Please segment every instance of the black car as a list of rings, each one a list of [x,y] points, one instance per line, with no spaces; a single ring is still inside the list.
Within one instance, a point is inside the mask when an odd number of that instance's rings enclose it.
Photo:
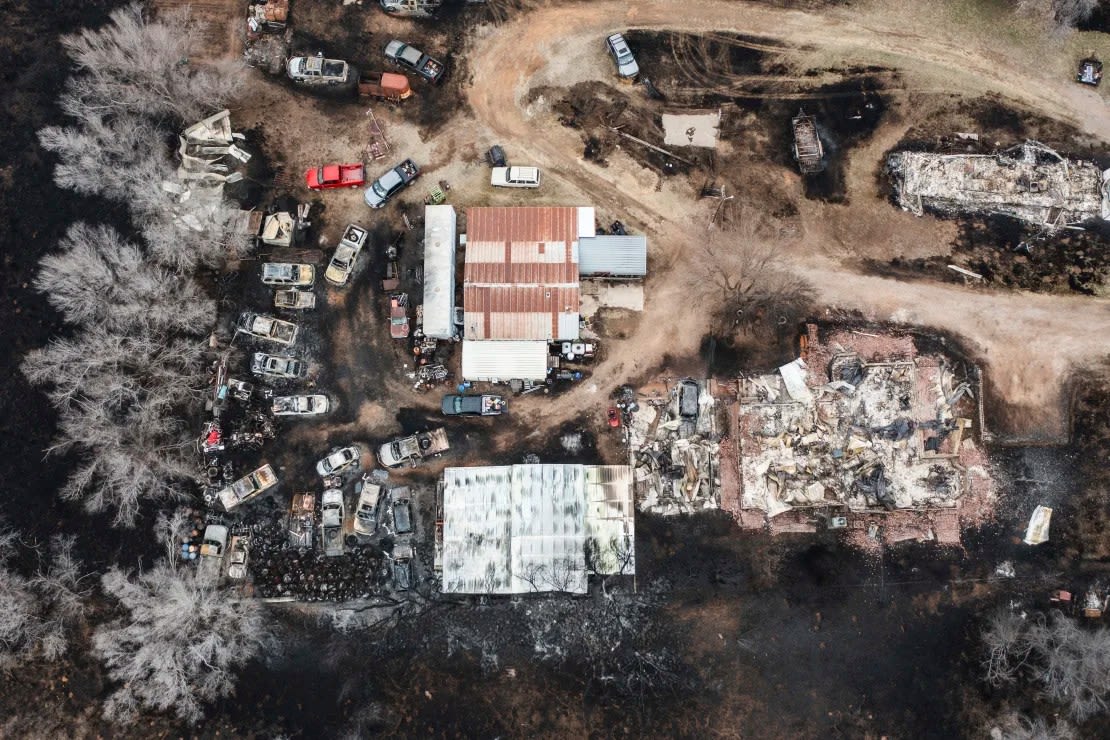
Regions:
[[[487,160],[491,167],[502,167],[507,166],[507,160],[503,148],[499,145],[494,145],[487,151]]]
[[[686,419],[696,419],[699,412],[698,400],[700,393],[699,387],[695,381],[687,379],[679,383],[679,416]]]
[[[411,511],[409,499],[402,499],[393,502],[393,507],[394,529],[397,534],[405,534],[412,531]]]

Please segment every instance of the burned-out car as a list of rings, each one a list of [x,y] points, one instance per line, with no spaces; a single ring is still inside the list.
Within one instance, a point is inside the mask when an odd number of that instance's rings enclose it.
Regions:
[[[287,527],[289,547],[300,549],[309,549],[313,548],[315,523],[314,518],[316,496],[312,493],[297,493],[293,497],[290,509]]]
[[[360,453],[358,448],[354,446],[347,446],[334,451],[325,458],[319,461],[316,466],[317,473],[322,477],[326,477],[338,473],[359,462],[360,457]]]
[[[227,570],[227,575],[229,579],[236,580],[241,580],[247,576],[247,567],[249,556],[250,540],[248,536],[242,535],[237,535],[232,537],[229,549],[229,558]]]
[[[697,419],[699,412],[699,400],[700,390],[698,384],[694,381],[690,379],[685,379],[679,382],[678,391],[678,409],[680,417],[686,419]]]
[[[257,376],[290,379],[300,378],[305,374],[306,366],[304,362],[295,358],[258,352],[252,355],[251,372]]]
[[[412,587],[414,580],[414,572],[413,563],[414,553],[411,543],[406,539],[395,544],[391,556],[391,572],[394,588],[399,591],[407,591]]]
[[[316,298],[314,294],[308,291],[304,291],[290,288],[291,289],[276,290],[274,296],[274,306],[279,309],[302,310],[306,310],[314,308],[316,303]]]
[[[350,64],[343,60],[325,58],[321,55],[313,56],[299,56],[290,58],[287,64],[286,71],[289,78],[295,82],[306,85],[314,86],[321,85],[329,86],[346,84],[351,78]]]
[[[296,416],[317,415],[325,413],[329,410],[330,405],[327,396],[322,394],[282,396],[274,397],[272,403],[272,413],[276,416]]]
[[[271,285],[295,287],[307,287],[313,285],[315,278],[315,268],[310,264],[266,262],[262,266],[262,282],[267,285]]]
[[[325,272],[325,277],[328,282],[337,286],[345,285],[354,269],[358,256],[367,242],[368,234],[367,230],[356,224],[348,224],[334,254]]]
[[[247,311],[240,315],[236,328],[237,330],[259,338],[285,345],[294,345],[298,330],[297,326],[291,322],[280,320],[270,316]]]
[[[393,514],[394,530],[396,534],[405,534],[413,532],[411,501],[406,497],[404,498],[395,498],[393,501]]]
[[[376,533],[378,526],[378,511],[381,495],[381,486],[364,480],[356,508],[353,526],[355,533],[365,536],[371,536]]]
[[[342,555],[344,551],[343,535],[344,505],[342,490],[330,489],[323,492],[321,503],[321,522],[322,544],[325,556],[332,557]]]
[[[272,467],[266,464],[217,493],[216,497],[226,511],[230,511],[241,504],[256,497],[278,483],[278,479]]]

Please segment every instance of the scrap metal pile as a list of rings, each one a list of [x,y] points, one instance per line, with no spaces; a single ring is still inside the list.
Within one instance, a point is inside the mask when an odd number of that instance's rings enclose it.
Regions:
[[[637,506],[643,511],[668,515],[720,508],[719,439],[716,402],[709,390],[710,381],[700,383],[687,379],[671,387],[661,384],[640,389],[636,397],[623,403],[631,460],[633,466]]]
[[[921,216],[925,210],[948,213],[1004,214],[1049,229],[1082,223],[1097,218],[1110,219],[1110,170],[1103,171],[1093,162],[1069,161],[1050,148],[1033,140],[996,154],[944,154],[904,151],[891,154],[887,163],[898,203],[904,209]]]
[[[977,370],[960,366],[941,355],[919,355],[913,338],[838,331],[822,342],[811,324],[801,357],[770,375],[742,378],[739,382],[739,401],[734,423],[739,450],[741,523],[752,528],[770,525],[773,531],[814,531],[819,520],[830,528],[865,528],[874,540],[880,527],[897,522],[906,532],[889,532],[889,539],[935,539],[945,542],[959,541],[958,507],[969,488],[983,489],[982,481],[990,481],[971,433],[978,417]],[[898,512],[939,512],[940,516],[913,521],[895,516]]]
[[[317,550],[290,546],[288,530],[280,523],[273,522],[252,526],[252,546],[250,564],[251,577],[258,595],[264,598],[291,598],[300,601],[345,601],[368,598],[382,593],[390,582],[390,571],[380,550],[369,547],[354,547],[337,557],[329,557]]]

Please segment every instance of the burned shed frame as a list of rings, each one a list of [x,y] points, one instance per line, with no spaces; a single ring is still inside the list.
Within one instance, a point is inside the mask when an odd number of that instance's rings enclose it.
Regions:
[[[793,155],[798,164],[800,172],[804,175],[819,173],[825,169],[823,146],[819,137],[815,116],[806,114],[804,110],[800,109],[798,115],[792,119],[792,127],[794,140],[793,149]]]

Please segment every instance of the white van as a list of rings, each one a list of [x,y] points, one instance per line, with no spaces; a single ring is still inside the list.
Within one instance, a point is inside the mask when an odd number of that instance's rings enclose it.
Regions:
[[[539,188],[541,181],[540,170],[536,167],[511,166],[513,167],[496,167],[491,170],[491,185],[498,187]]]

